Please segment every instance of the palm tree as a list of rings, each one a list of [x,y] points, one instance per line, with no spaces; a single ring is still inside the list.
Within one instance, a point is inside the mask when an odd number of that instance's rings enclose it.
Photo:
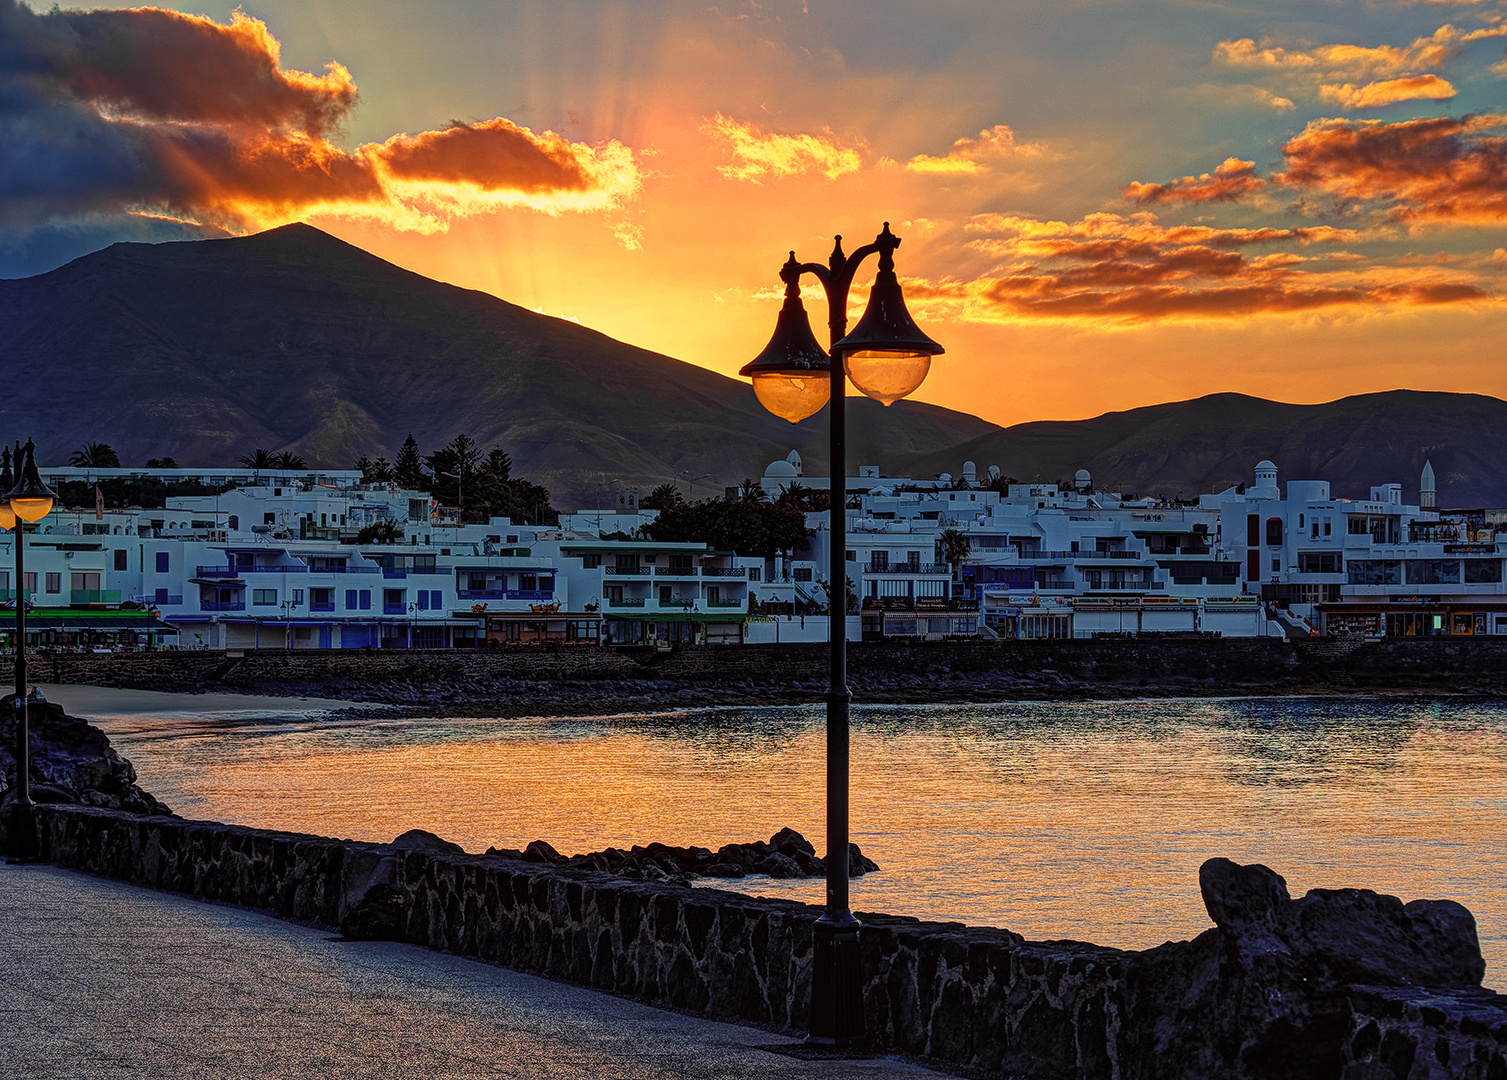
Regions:
[[[239,459],[240,464],[253,469],[266,469],[274,467],[274,455],[269,451],[263,448],[258,448],[252,453],[244,455]]]
[[[768,495],[757,480],[746,478],[739,487],[739,500],[750,502],[768,502]]]
[[[950,528],[942,531],[937,537],[937,547],[943,559],[951,568],[954,579],[957,575],[957,567],[971,552],[971,540],[966,534],[954,529]]]
[[[72,467],[95,468],[120,468],[120,462],[117,454],[108,444],[88,442],[70,456],[68,464]]]
[[[270,468],[284,470],[306,470],[308,466],[304,458],[291,451],[284,451],[270,457]]]

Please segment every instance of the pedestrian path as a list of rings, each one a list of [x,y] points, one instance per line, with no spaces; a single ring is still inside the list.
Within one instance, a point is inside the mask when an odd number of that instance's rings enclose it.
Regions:
[[[938,1074],[898,1060],[804,1061],[759,1048],[793,1041],[755,1029],[692,1018],[596,992],[407,945],[342,941],[334,934],[254,913],[81,875],[49,866],[0,866],[0,1073],[10,1078],[186,1080],[301,1078],[576,1080],[936,1080]]]

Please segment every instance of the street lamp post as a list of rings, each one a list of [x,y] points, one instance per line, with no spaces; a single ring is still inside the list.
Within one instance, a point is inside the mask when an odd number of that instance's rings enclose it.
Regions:
[[[779,273],[786,286],[784,303],[768,346],[739,373],[751,377],[756,395],[767,409],[794,424],[815,414],[830,401],[829,601],[830,683],[826,699],[827,755],[827,900],[825,912],[815,924],[809,1036],[812,1043],[840,1047],[856,1045],[864,1040],[863,985],[858,923],[849,907],[849,709],[851,698],[846,682],[846,551],[845,374],[861,392],[887,406],[917,389],[942,347],[918,329],[905,308],[892,256],[900,242],[886,224],[874,242],[845,255],[838,235],[827,265],[797,262],[793,250]],[[827,302],[830,351],[822,349],[813,335],[799,293],[799,278],[809,272],[823,284]],[[847,299],[858,265],[871,254],[879,255],[878,271],[866,310],[851,334],[847,333]]]
[[[7,487],[6,506],[0,516],[0,527],[9,518],[15,535],[16,610],[15,693],[14,701],[17,712],[17,741],[15,751],[17,774],[9,833],[9,857],[14,860],[32,859],[36,854],[34,816],[29,779],[30,758],[26,660],[26,600],[24,594],[24,534],[26,524],[40,521],[51,509],[56,496],[40,479],[34,460],[34,444],[29,438],[23,449],[18,443],[14,453],[14,466],[20,480],[9,488],[10,464],[0,474],[0,486]]]

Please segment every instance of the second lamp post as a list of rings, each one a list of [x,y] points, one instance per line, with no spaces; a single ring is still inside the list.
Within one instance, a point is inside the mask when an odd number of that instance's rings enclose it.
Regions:
[[[893,252],[901,243],[886,224],[876,240],[845,256],[839,235],[827,265],[797,262],[794,251],[779,273],[786,286],[784,303],[768,346],[739,373],[751,377],[756,395],[768,410],[794,424],[811,416],[830,401],[829,607],[830,682],[826,700],[827,750],[827,900],[825,912],[815,925],[809,1034],[812,1042],[837,1046],[855,1045],[864,1039],[863,984],[858,924],[849,907],[849,693],[846,682],[846,548],[845,375],[863,393],[887,406],[913,392],[927,375],[932,358],[945,350],[916,327],[905,306],[894,270]],[[830,350],[822,348],[813,335],[800,297],[799,280],[807,272],[822,282],[827,299]],[[866,310],[851,334],[846,332],[848,296],[858,265],[871,254],[879,254],[878,271]]]

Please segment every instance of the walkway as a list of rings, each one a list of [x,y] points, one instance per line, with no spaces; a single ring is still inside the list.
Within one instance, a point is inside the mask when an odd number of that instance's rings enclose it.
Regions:
[[[235,908],[204,903],[43,866],[0,866],[0,1071],[11,1078],[99,1080],[110,1077],[260,1080],[264,1078],[496,1078],[540,1080],[937,1080],[937,1074],[893,1059],[809,1062],[757,1048],[791,1041],[751,1028],[695,1019],[587,990],[406,945],[344,942],[332,934]]]

